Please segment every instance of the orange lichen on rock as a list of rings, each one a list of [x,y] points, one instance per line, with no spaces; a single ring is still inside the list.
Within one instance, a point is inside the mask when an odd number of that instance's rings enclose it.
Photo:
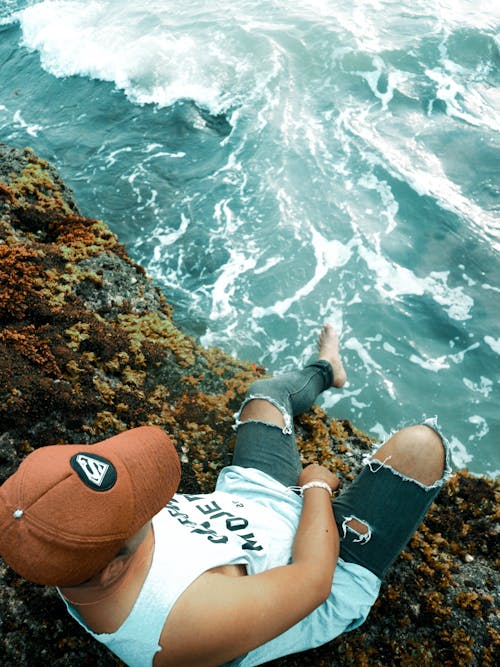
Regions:
[[[468,611],[477,618],[481,618],[485,615],[487,616],[489,611],[493,609],[494,603],[494,597],[485,593],[479,593],[475,591],[462,591],[455,596],[455,603],[460,607]]]
[[[132,350],[139,351],[145,341],[153,342],[174,353],[178,362],[181,366],[188,367],[194,364],[195,358],[194,354],[195,346],[193,340],[179,331],[174,325],[169,317],[165,316],[161,311],[154,313],[147,313],[141,316],[134,313],[120,314],[117,319],[120,325],[128,334]]]
[[[45,160],[38,158],[30,149],[26,149],[24,157],[24,164],[21,170],[17,172],[10,172],[9,184],[3,184],[5,189],[7,185],[11,198],[15,199],[16,203],[21,206],[28,206],[35,204],[39,209],[55,211],[65,214],[71,214],[74,208],[64,195],[65,187],[58,175]]]
[[[11,246],[4,244],[0,244],[0,320],[10,319],[17,320],[22,318],[30,306],[30,301],[34,298],[33,291],[33,280],[39,276],[41,263],[39,255],[35,250],[21,245]]]
[[[54,355],[49,346],[48,342],[43,339],[35,330],[33,324],[28,326],[19,328],[6,328],[0,331],[0,342],[27,359],[32,363],[38,366],[43,366],[47,373],[56,377],[61,377],[61,372],[55,360]]]
[[[97,220],[87,219],[80,216],[71,215],[56,221],[49,226],[49,234],[59,246],[61,254],[67,261],[73,261],[98,255],[105,250],[110,250],[124,254],[123,246],[119,244],[115,235],[101,222]]]

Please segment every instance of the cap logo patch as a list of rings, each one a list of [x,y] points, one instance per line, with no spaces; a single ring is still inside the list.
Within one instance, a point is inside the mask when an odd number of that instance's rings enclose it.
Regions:
[[[95,491],[107,491],[113,487],[117,478],[117,473],[115,468],[111,462],[99,455],[82,452],[73,456],[70,461],[70,465],[76,472],[84,484]]]

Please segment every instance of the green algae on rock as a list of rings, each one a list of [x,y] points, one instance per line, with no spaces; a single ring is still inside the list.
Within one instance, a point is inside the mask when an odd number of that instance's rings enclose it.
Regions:
[[[265,374],[264,368],[241,362],[216,349],[204,350],[175,326],[172,308],[103,222],[82,217],[70,191],[52,166],[31,152],[0,145],[0,484],[29,452],[41,445],[70,442],[91,443],[135,425],[156,424],[168,431],[178,449],[183,466],[182,491],[190,492],[211,491],[220,469],[229,462],[233,444],[232,417],[250,381]],[[499,645],[498,542],[499,488],[495,482],[463,472],[455,474],[439,496],[424,523],[385,580],[380,597],[364,626],[321,648],[274,662],[274,666],[500,665]],[[66,614],[56,593],[22,580],[0,561],[0,625],[2,636],[0,663],[5,666],[87,664],[102,667],[121,663],[85,634]],[[316,406],[296,423],[303,462],[319,461],[338,471],[347,485],[359,469],[363,456],[373,449],[374,442],[349,422],[331,420]]]

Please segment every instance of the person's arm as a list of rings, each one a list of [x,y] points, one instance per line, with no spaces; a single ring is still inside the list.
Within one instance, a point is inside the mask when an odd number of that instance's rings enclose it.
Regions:
[[[334,569],[338,558],[339,540],[329,492],[322,488],[313,487],[304,491],[302,512],[293,547],[292,564],[275,568],[254,576],[231,577],[212,572],[206,572],[190,585],[176,603],[165,624],[161,642],[164,648],[155,658],[154,667],[214,667],[237,657],[277,636],[305,617],[326,600],[330,592]],[[324,481],[334,489],[339,485],[335,475],[321,466],[314,464],[304,469],[298,481],[301,486],[312,480]]]
[[[339,544],[339,538],[332,507],[330,493],[319,487],[312,487],[303,491],[303,505],[299,524],[294,542],[292,554],[292,563],[299,563],[305,567],[312,568],[314,576],[318,577],[318,584],[326,587],[323,602],[330,593],[334,569],[338,558]],[[334,491],[339,487],[338,477],[322,466],[316,464],[312,464],[303,469],[299,478],[299,486],[303,486],[312,480],[324,481]]]

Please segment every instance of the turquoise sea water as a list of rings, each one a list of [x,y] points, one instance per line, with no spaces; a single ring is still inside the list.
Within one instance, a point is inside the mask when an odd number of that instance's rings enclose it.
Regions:
[[[437,414],[452,443],[455,465],[497,476],[500,466],[500,310],[499,130],[500,126],[499,13],[491,2],[460,0],[287,0],[226,0],[175,2],[168,0],[3,0],[0,4],[0,141],[33,149],[56,164],[86,215],[103,218],[165,291],[179,325],[206,346],[218,346],[240,358],[262,363],[272,371],[289,368],[313,355],[319,325],[328,318],[339,326],[349,381],[344,391],[328,394],[322,403],[330,414],[351,420],[380,439],[402,424]]]

